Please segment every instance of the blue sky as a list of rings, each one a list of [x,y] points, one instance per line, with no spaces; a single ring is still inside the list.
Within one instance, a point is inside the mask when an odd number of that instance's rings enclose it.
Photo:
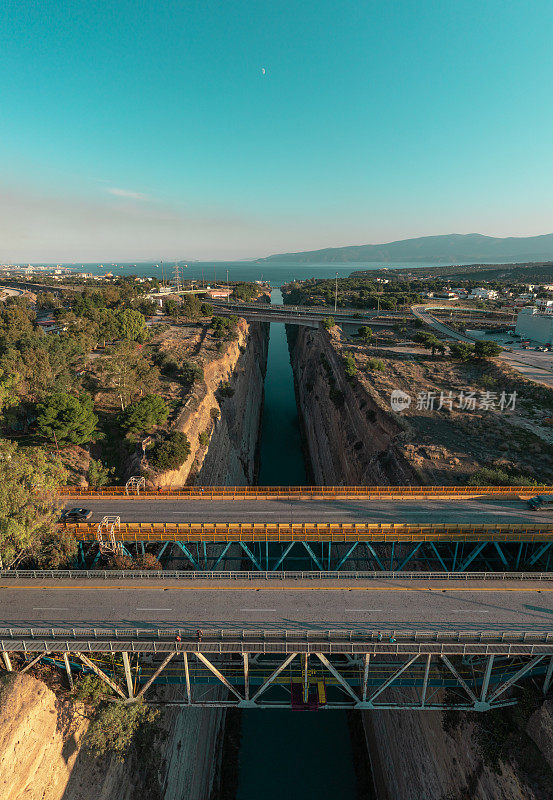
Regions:
[[[0,261],[43,260],[118,260],[144,258],[236,258],[336,245],[370,243],[437,233],[478,232],[494,235],[526,235],[553,232],[553,4],[548,0],[438,0],[358,0],[179,0],[55,1],[4,0],[0,12]]]

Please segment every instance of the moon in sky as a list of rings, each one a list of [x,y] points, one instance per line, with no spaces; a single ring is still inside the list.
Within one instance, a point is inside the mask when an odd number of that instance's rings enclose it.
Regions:
[[[265,67],[262,67],[261,69],[262,75],[265,75],[266,74],[266,70]]]

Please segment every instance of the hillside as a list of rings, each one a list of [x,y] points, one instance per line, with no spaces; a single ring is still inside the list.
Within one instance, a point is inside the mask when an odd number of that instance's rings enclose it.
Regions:
[[[304,252],[273,255],[258,261],[265,262],[273,261],[301,263],[366,262],[391,262],[406,261],[410,262],[441,261],[447,263],[511,260],[532,261],[553,260],[553,233],[539,236],[498,238],[477,234],[450,234],[409,239],[383,244],[339,247]]]

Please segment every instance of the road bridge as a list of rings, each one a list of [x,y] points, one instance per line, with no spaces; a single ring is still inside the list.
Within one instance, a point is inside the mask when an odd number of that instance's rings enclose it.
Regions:
[[[382,315],[378,318],[372,317],[368,318],[356,316],[352,314],[330,315],[326,313],[320,313],[313,309],[309,311],[274,310],[274,306],[268,304],[264,307],[257,309],[249,309],[243,306],[237,309],[221,307],[217,309],[217,316],[239,316],[249,321],[270,323],[275,322],[317,328],[328,316],[333,316],[338,325],[347,324],[360,326],[370,323],[371,327],[378,326],[388,326],[401,323],[405,318],[398,317],[388,318]]]
[[[86,497],[86,506],[93,511],[92,521],[71,526],[83,545],[83,563],[91,563],[92,551],[86,560],[84,552],[97,538],[99,523],[104,516],[119,517],[119,523],[112,529],[115,541],[140,545],[160,543],[155,551],[159,558],[168,556],[184,558],[193,569],[213,569],[246,564],[248,568],[271,570],[302,568],[325,570],[356,568],[405,570],[417,563],[445,571],[463,571],[480,563],[488,569],[548,569],[552,553],[553,519],[549,511],[530,512],[525,499],[537,490],[521,489],[526,495],[506,491],[504,497],[490,493],[475,497],[456,495],[448,499],[422,495],[416,497],[336,498],[251,495],[213,496],[106,496],[99,498]]]
[[[131,573],[46,573],[37,578],[27,573],[0,573],[0,651],[6,668],[26,670],[44,659],[65,669],[71,682],[75,670],[96,672],[125,703],[144,697],[154,682],[182,685],[184,705],[280,708],[383,708],[488,710],[516,702],[515,688],[524,677],[539,678],[546,693],[553,675],[553,578],[549,575],[493,575],[449,576],[445,579],[413,573],[400,579],[371,573],[328,578],[315,574],[272,579],[267,575],[228,573],[221,580],[185,572],[145,576]],[[222,685],[228,690],[228,699],[206,699],[206,687]]]

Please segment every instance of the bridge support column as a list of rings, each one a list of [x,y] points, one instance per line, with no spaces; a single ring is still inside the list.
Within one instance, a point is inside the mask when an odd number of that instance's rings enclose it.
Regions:
[[[186,696],[188,705],[192,704],[191,703],[191,695],[190,676],[189,671],[188,656],[186,652],[184,652],[183,657],[185,676]]]
[[[345,691],[350,695],[353,700],[357,703],[359,702],[359,698],[347,682],[329,661],[324,654],[317,652],[316,655],[323,664],[331,673],[336,679]]]
[[[449,659],[445,655],[441,655],[442,660],[447,667],[468,695],[470,699],[476,708],[479,704],[478,699],[475,694],[470,687],[455,668]]]
[[[126,682],[129,699],[133,699],[134,693],[130,665],[129,656],[127,651],[122,651],[122,656],[125,673]]]
[[[536,657],[533,659],[519,670],[493,692],[488,701],[490,705],[504,692],[517,681],[521,679],[526,673],[533,669],[536,665],[542,661],[545,656],[541,655]]]
[[[24,666],[23,669],[20,670],[20,674],[23,674],[29,670],[36,664],[44,657],[44,653],[41,653]]]
[[[8,672],[12,672],[13,670],[10,658],[8,653],[4,651],[3,650],[2,655],[3,660],[5,667],[5,668]]]
[[[200,652],[194,652],[194,654],[226,687],[230,691],[237,697],[239,701],[243,701],[244,699],[240,694],[220,671]]]
[[[421,707],[425,707],[427,691],[428,684],[429,674],[431,663],[431,654],[428,654],[427,657],[424,676],[423,680],[423,684],[421,696]]]
[[[159,667],[152,675],[136,695],[134,698],[130,697],[129,702],[142,698],[147,690],[161,673],[174,656],[176,652],[170,652]]]
[[[84,665],[88,667],[116,693],[124,700],[128,700],[126,696],[119,686],[113,681],[98,667],[82,653],[76,651],[75,655],[82,661]]]
[[[244,677],[244,699],[249,702],[249,666],[248,653],[243,653]]]
[[[482,703],[485,703],[490,679],[493,666],[494,659],[494,655],[491,654],[488,659],[485,672],[484,679],[482,685],[481,691],[481,695],[480,699]]]
[[[74,683],[71,670],[68,653],[64,651],[63,655],[63,659],[69,685],[72,691],[74,687]]]
[[[257,691],[252,698],[251,702],[255,703],[263,692],[271,685],[278,676],[291,662],[299,653],[295,652],[287,656],[287,657],[271,674],[267,679]]]

